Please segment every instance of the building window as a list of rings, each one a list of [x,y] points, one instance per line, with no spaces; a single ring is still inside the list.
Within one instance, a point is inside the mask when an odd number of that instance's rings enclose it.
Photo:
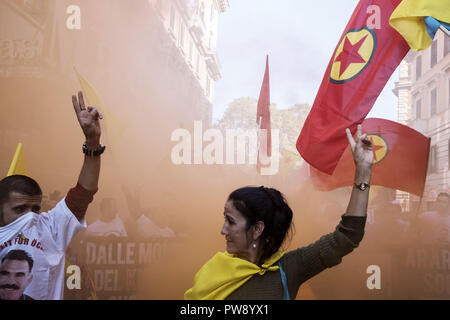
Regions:
[[[182,23],[180,23],[179,32],[179,39],[180,47],[184,52],[185,35],[185,31],[184,24]]]
[[[416,119],[420,119],[421,117],[421,99],[418,99],[416,102]]]
[[[200,63],[200,54],[197,54],[196,65],[196,71],[197,75],[199,75]]]
[[[157,0],[156,3],[156,7],[159,12],[162,12],[163,7],[162,6],[162,0]]]
[[[445,38],[444,43],[444,56],[445,56],[450,53],[450,37],[448,36],[443,37]]]
[[[422,73],[422,58],[421,56],[417,56],[416,61],[416,80],[417,80],[421,77]]]
[[[173,6],[171,7],[170,16],[170,27],[173,32],[175,29],[175,10]]]
[[[199,10],[199,15],[201,19],[201,20],[205,26],[205,7],[203,3],[201,3]]]
[[[431,47],[431,55],[430,68],[434,68],[432,67],[437,64],[437,41],[433,41]]]
[[[210,98],[211,90],[211,82],[209,76],[207,76],[206,79],[206,95],[209,99]]]
[[[193,45],[192,41],[189,41],[189,61],[192,62],[193,58]]]
[[[211,6],[210,21],[212,22],[214,20],[215,12],[214,4],[212,2]]]
[[[436,173],[437,171],[437,146],[435,145],[436,146],[431,146],[430,149],[429,168],[429,173]]]
[[[450,76],[447,80],[447,92],[448,106],[450,109]]]
[[[437,88],[435,88],[431,90],[430,95],[430,116],[432,116],[436,114],[437,112]]]

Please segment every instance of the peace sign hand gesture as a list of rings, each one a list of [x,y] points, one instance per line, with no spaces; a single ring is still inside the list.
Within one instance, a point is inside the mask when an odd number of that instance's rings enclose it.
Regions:
[[[358,125],[356,135],[356,141],[352,136],[350,131],[347,127],[346,131],[348,140],[351,148],[354,161],[357,169],[371,169],[374,159],[372,142],[367,138],[367,134],[362,134],[362,125]]]
[[[355,139],[353,138],[349,129],[346,129],[347,136],[352,152],[353,158],[356,168],[355,167],[354,185],[345,215],[350,216],[358,216],[363,217],[367,215],[367,211],[369,194],[369,188],[371,179],[373,160],[374,160],[373,145],[371,141],[367,138],[367,134],[362,134],[362,126],[358,125]]]
[[[97,107],[89,106],[86,108],[82,92],[80,91],[78,94],[78,101],[75,95],[72,96],[73,107],[79,123],[81,127],[86,138],[86,142],[88,146],[92,147],[92,149],[96,149],[100,142],[101,130],[100,123],[100,119],[103,119],[103,115],[95,108]]]

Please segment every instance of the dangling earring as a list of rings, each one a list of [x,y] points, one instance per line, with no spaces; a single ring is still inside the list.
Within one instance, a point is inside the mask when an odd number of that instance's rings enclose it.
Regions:
[[[253,243],[252,245],[253,249],[256,249],[257,247],[256,243]]]

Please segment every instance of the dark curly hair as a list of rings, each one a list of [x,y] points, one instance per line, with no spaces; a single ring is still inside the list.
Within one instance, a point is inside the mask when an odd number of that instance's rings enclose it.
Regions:
[[[26,176],[20,175],[12,175],[0,180],[0,206],[9,199],[10,193],[14,192],[30,196],[42,195],[42,191],[38,183],[33,179]]]
[[[33,267],[34,262],[30,255],[26,252],[22,250],[11,250],[5,255],[1,261],[2,263],[2,265],[5,260],[10,260],[27,261],[29,266],[29,272],[31,272]]]
[[[247,232],[251,226],[259,221],[263,222],[265,227],[261,235],[263,253],[258,263],[260,265],[268,258],[278,251],[287,237],[292,232],[292,221],[293,213],[284,197],[277,189],[262,187],[246,187],[235,190],[229,195],[228,200],[233,202],[234,207],[243,215],[247,223]]]

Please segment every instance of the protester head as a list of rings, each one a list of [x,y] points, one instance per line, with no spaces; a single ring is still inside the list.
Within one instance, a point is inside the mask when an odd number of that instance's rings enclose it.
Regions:
[[[283,196],[277,189],[261,187],[246,187],[235,190],[230,195],[225,205],[225,221],[222,229],[221,234],[225,235],[227,243],[227,251],[231,254],[245,258],[252,250],[256,250],[258,258],[258,264],[261,264],[268,258],[278,251],[286,238],[291,227],[293,213]]]
[[[449,194],[445,192],[440,192],[436,199],[435,205],[436,207],[436,211],[443,214],[448,213],[450,212],[450,196]]]
[[[100,207],[101,214],[100,219],[104,222],[111,222],[115,218],[117,213],[117,209],[116,202],[114,198],[104,198],[101,200]]]
[[[42,203],[42,192],[38,183],[31,178],[21,175],[14,175],[7,177],[0,181],[0,226],[4,226],[9,224],[24,215],[30,212],[39,213]]]
[[[32,281],[32,276],[33,260],[24,250],[10,250],[1,262],[0,271],[0,300],[18,300],[23,296],[23,292]]]

